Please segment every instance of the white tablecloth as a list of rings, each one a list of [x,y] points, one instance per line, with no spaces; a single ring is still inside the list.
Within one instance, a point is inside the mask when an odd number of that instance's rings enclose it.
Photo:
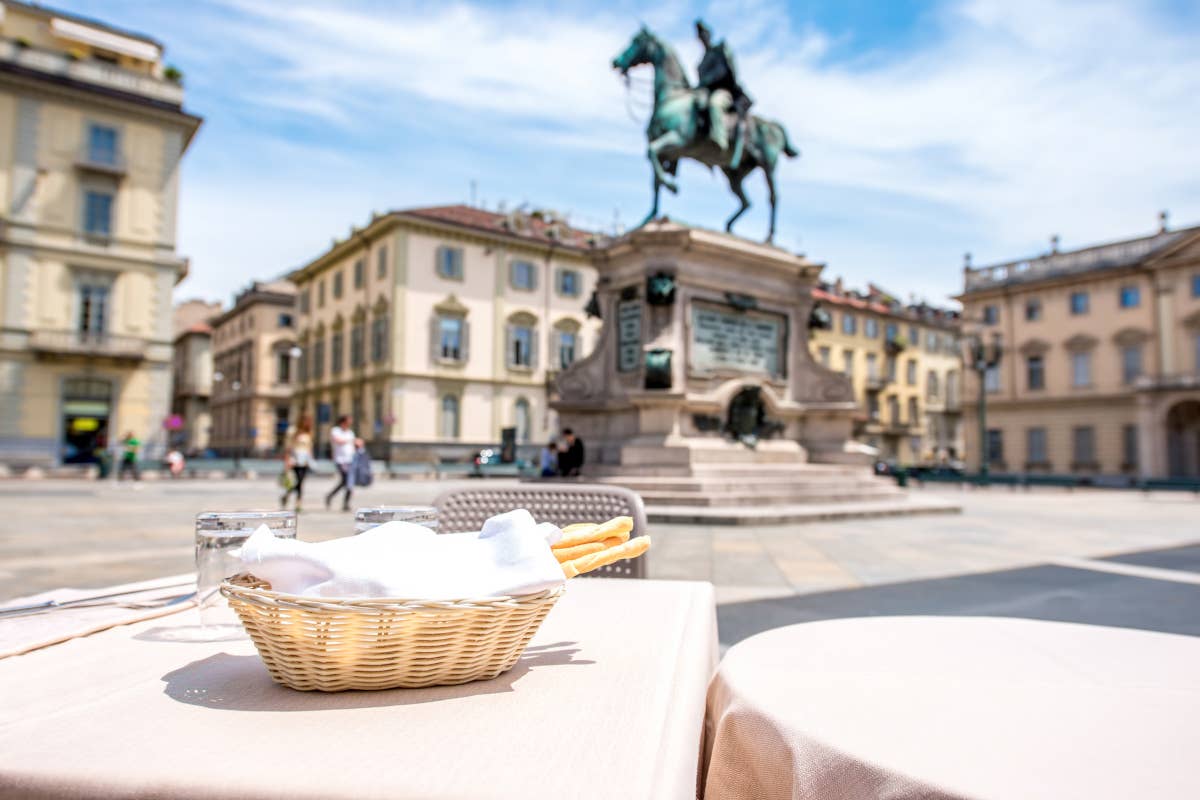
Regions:
[[[878,617],[817,622],[772,630],[735,644],[727,653],[709,690],[705,800],[976,798],[1039,799],[1200,798],[1200,638],[1113,628],[1015,619]]]
[[[716,662],[715,605],[709,583],[584,579],[572,581],[515,668],[495,680],[442,688],[328,694],[296,692],[273,684],[249,641],[202,643],[174,641],[182,629],[199,624],[195,610],[118,628],[0,660],[0,797],[211,798],[554,798],[695,798],[700,755],[705,691]]]

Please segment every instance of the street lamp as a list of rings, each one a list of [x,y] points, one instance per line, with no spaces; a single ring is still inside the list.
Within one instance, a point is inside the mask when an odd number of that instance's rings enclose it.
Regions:
[[[979,389],[978,402],[979,443],[979,479],[981,485],[987,485],[988,479],[989,461],[987,447],[986,402],[987,398],[986,375],[989,370],[998,366],[1001,360],[1003,350],[1000,332],[994,332],[990,343],[985,342],[984,338],[978,333],[970,335],[967,340],[967,360],[970,367],[977,373]]]

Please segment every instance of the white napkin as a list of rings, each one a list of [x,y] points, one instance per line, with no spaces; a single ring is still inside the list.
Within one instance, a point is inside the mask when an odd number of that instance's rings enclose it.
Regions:
[[[527,510],[518,510],[488,519],[479,533],[437,534],[426,527],[404,522],[389,522],[355,536],[315,543],[276,538],[266,526],[259,527],[244,543],[240,556],[244,569],[271,584],[273,590],[290,594],[324,597],[385,597],[438,600],[531,594],[564,583],[562,570],[550,547],[561,538],[561,531],[550,523],[537,524]]]

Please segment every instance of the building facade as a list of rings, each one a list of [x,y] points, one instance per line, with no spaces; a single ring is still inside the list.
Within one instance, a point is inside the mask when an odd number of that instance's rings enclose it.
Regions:
[[[301,351],[294,415],[308,412],[316,419],[318,452],[325,453],[330,425],[341,414],[351,414],[357,432],[377,456],[400,461],[457,459],[500,442],[504,428],[515,428],[516,442],[526,455],[556,432],[556,422],[546,403],[548,382],[559,369],[589,351],[599,326],[583,313],[596,279],[586,255],[597,240],[547,213],[498,214],[463,205],[404,210],[377,216],[288,277],[298,286],[299,344]]]
[[[0,12],[0,462],[37,465],[93,462],[100,451],[131,431],[144,443],[143,457],[154,458],[166,443],[163,423],[169,411],[172,350],[171,292],[187,272],[188,262],[175,252],[177,195],[181,159],[201,121],[185,111],[178,74],[163,64],[163,46],[155,40],[38,6],[5,1]]]
[[[974,333],[1003,342],[1002,361],[984,377],[987,398],[986,456],[993,470],[1155,478],[1200,476],[1200,227],[1169,230],[1164,223],[1156,234],[1073,251],[1052,250],[1035,258],[964,270],[963,306]],[[978,465],[980,446],[974,404],[981,387],[974,375],[968,382],[968,463]]]
[[[212,423],[208,445],[220,455],[260,456],[280,454],[289,421],[289,407],[295,383],[298,356],[295,311],[296,288],[288,281],[256,282],[237,296],[232,308],[211,320],[213,361],[211,411]]]
[[[208,448],[212,423],[210,405],[213,380],[212,330],[208,320],[221,314],[220,303],[210,303],[199,300],[190,300],[176,305],[174,315],[171,422],[168,426],[170,443],[190,455],[199,454]]]
[[[821,307],[830,314],[830,328],[813,330],[809,345],[815,359],[826,366],[843,372],[851,379],[860,410],[854,429],[855,439],[879,450],[879,458],[904,464],[937,464],[961,459],[963,450],[961,394],[962,376],[959,315],[953,311],[916,304],[903,304],[872,285],[866,293],[847,290],[840,283],[822,284],[812,292]]]

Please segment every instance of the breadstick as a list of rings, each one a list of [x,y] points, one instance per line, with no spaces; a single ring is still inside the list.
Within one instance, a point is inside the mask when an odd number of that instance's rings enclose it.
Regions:
[[[560,564],[566,577],[571,578],[617,561],[637,557],[646,552],[650,546],[650,536],[640,536],[613,547],[608,548],[600,552],[586,555]]]
[[[556,547],[552,551],[560,563],[594,553],[600,552],[608,548],[621,544],[622,540],[616,537],[599,542],[590,542],[566,548]]]
[[[614,518],[604,523],[585,528],[581,526],[569,526],[572,530],[568,533],[566,529],[562,538],[554,546],[558,548],[570,547],[590,542],[603,541],[604,539],[616,537],[626,542],[633,528],[633,521],[631,517],[625,516]]]

